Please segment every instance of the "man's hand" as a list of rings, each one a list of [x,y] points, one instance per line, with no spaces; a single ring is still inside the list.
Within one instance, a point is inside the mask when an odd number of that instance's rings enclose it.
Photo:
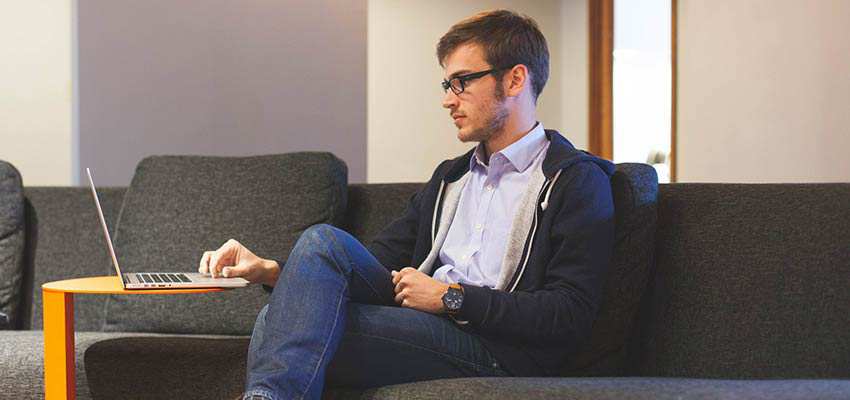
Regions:
[[[406,307],[435,314],[444,313],[444,306],[442,302],[442,296],[447,292],[449,285],[435,279],[421,272],[414,268],[406,267],[399,271],[392,271],[392,278],[396,295],[394,300],[403,307]]]
[[[230,239],[215,251],[206,251],[201,258],[198,271],[203,274],[209,273],[214,278],[221,276],[226,278],[233,277],[241,277],[253,283],[261,283],[270,286],[274,286],[280,273],[280,267],[277,262],[260,258],[234,239]]]

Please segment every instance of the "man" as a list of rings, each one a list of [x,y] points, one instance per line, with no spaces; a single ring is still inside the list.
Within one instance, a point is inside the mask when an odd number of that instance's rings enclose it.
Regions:
[[[464,155],[440,164],[425,187],[412,197],[403,215],[383,230],[368,249],[347,233],[325,224],[304,231],[285,263],[261,259],[233,239],[202,257],[199,270],[217,276],[238,276],[274,287],[269,303],[259,314],[250,345],[245,398],[273,399],[320,398],[325,381],[348,387],[368,387],[422,380],[457,377],[554,375],[587,336],[597,309],[613,246],[613,207],[609,178],[614,165],[576,149],[556,131],[545,131],[535,116],[536,102],[548,78],[547,42],[532,19],[504,10],[480,13],[455,24],[437,45],[438,59],[445,72],[443,105],[454,120],[460,141],[480,143]]]

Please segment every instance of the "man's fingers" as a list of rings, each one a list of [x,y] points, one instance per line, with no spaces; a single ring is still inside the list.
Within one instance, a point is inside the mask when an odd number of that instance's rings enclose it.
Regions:
[[[225,247],[221,247],[210,255],[209,272],[211,277],[215,278],[221,266],[224,262],[223,258],[227,255],[229,248]]]
[[[394,292],[397,293],[401,292],[404,289],[409,286],[409,278],[408,280],[404,279],[400,279],[398,283],[394,286]]]
[[[401,291],[396,294],[395,298],[394,298],[396,303],[401,305],[403,302],[403,301],[407,294],[407,292]]]
[[[202,274],[207,273],[208,273],[209,267],[210,256],[211,256],[213,252],[211,251],[205,251],[202,256],[200,261],[199,266],[198,272]]]
[[[393,279],[393,285],[397,285],[400,280],[405,276],[413,272],[416,272],[417,270],[411,267],[407,267],[403,268],[399,271],[393,271],[392,275]]]
[[[221,269],[225,263],[232,263],[233,254],[239,243],[232,239],[230,239],[219,248],[218,250],[214,251],[210,257],[209,266],[209,274],[214,278],[218,276]]]
[[[218,254],[220,250],[218,250],[211,254],[208,266],[208,271],[213,279],[215,276],[215,270],[217,266],[220,261],[221,255]]]

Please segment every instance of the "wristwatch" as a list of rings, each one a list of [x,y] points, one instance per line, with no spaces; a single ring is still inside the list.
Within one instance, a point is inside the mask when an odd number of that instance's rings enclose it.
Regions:
[[[463,288],[460,284],[455,283],[450,285],[447,291],[443,294],[442,299],[443,304],[446,311],[449,315],[453,315],[458,313],[462,307],[464,296]]]

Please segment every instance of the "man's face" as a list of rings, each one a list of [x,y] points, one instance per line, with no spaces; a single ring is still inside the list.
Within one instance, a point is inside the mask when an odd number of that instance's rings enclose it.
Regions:
[[[458,130],[457,138],[463,142],[475,141],[479,142],[488,140],[498,131],[503,128],[508,115],[508,110],[504,103],[504,93],[499,82],[492,73],[479,78],[466,82],[463,92],[456,95],[451,89],[447,90],[442,103],[443,107],[448,109]],[[460,46],[444,60],[445,76],[447,80],[457,76],[488,70],[492,68],[485,60],[483,49],[477,44],[465,44]]]

